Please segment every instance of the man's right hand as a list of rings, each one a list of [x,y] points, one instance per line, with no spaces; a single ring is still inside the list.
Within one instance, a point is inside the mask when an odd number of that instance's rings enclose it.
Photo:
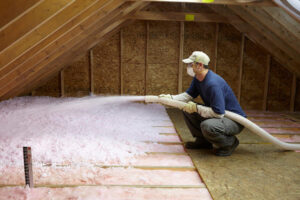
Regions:
[[[172,95],[168,94],[161,94],[157,97],[162,98],[167,98],[172,99]]]

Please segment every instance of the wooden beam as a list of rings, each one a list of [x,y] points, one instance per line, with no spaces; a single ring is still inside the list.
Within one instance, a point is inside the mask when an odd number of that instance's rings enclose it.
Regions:
[[[129,0],[131,1],[135,1],[154,2],[166,2],[185,3],[196,3],[213,4],[217,4],[234,5],[248,5],[267,6],[275,6],[275,4],[271,1],[273,0],[215,0],[211,1],[203,0]]]
[[[267,27],[259,21],[257,16],[253,13],[249,13],[248,10],[241,6],[228,6],[228,8],[238,15],[253,27],[262,35],[269,40],[276,46],[283,51],[292,58],[292,61],[298,66],[300,65],[300,55],[296,51],[289,47],[289,44],[288,44],[277,36],[272,32],[270,31],[268,27]]]
[[[232,25],[239,31],[245,34],[249,39],[255,43],[268,51],[274,58],[277,61],[285,67],[289,71],[297,74],[297,76],[300,76],[300,72],[298,63],[295,62],[291,57],[276,46],[267,38],[261,35],[261,33],[259,32],[249,24],[243,23],[242,24],[243,20],[238,16],[232,12],[225,6],[219,7],[221,6],[211,6],[209,5],[210,8],[216,12],[230,20],[232,19],[236,21],[239,20],[241,21],[238,23],[233,22]]]
[[[216,74],[217,71],[217,61],[218,45],[219,25],[220,24],[216,23],[215,39],[215,45],[214,58],[214,62],[213,69]]]
[[[295,101],[297,86],[297,78],[295,74],[293,74],[293,78],[292,82],[291,91],[290,108],[290,112],[294,112],[295,110]]]
[[[271,61],[271,57],[269,53],[267,57],[266,68],[265,79],[264,86],[264,90],[263,105],[263,110],[266,111],[267,109],[267,98],[269,86],[270,70]]]
[[[271,16],[267,13],[261,8],[257,7],[249,6],[244,9],[246,10],[258,21],[262,24],[278,37],[280,40],[285,42],[286,46],[288,46],[298,53],[299,57],[300,51],[300,47],[299,49],[300,44],[300,40],[292,34],[279,23]],[[300,25],[299,23],[298,26]]]
[[[300,29],[299,22],[294,19],[289,15],[282,9],[277,7],[263,7],[262,9],[270,15],[270,16],[281,24],[287,30],[297,38],[300,39]]]
[[[56,49],[59,53],[63,48],[66,53],[64,54],[60,54],[60,58],[56,59],[52,59],[48,58],[49,59],[43,61],[48,67],[44,67],[39,70],[34,70],[26,76],[26,79],[18,80],[20,84],[19,86],[10,84],[10,87],[15,87],[7,90],[5,95],[2,95],[2,99],[8,98],[17,94],[23,89],[20,87],[27,83],[42,82],[42,79],[61,68],[62,63],[67,63],[64,59],[68,59],[69,62],[76,54],[75,50],[84,50],[92,48],[103,37],[125,21],[124,15],[125,16],[135,11],[141,7],[148,4],[142,2],[138,2],[133,5],[128,5],[124,8],[119,8],[123,11],[116,10],[108,15],[105,19],[99,19],[99,23],[103,25],[95,25],[91,27],[93,28],[87,29],[90,32],[80,36],[88,39],[87,41],[80,39],[77,37],[73,37],[73,39],[65,44],[60,44],[62,45],[61,49]],[[117,19],[121,19],[119,21],[113,22]],[[80,42],[77,41],[84,41],[84,43]],[[56,56],[58,54],[53,54]],[[65,57],[64,55],[69,55]],[[105,13],[107,14],[107,10]]]
[[[245,34],[242,34],[241,42],[240,55],[239,71],[239,75],[238,88],[238,99],[239,103],[241,99],[241,90],[242,80],[243,68],[243,64],[244,48],[245,38]]]
[[[147,20],[146,25],[146,41],[145,56],[145,68],[144,81],[145,79],[144,86],[144,95],[147,95],[147,80],[148,64],[148,60],[149,44],[149,23]]]
[[[89,61],[90,71],[89,69],[90,73],[90,86],[91,94],[94,94],[95,89],[94,88],[94,60],[93,49],[90,49],[89,54]]]
[[[122,0],[117,0],[113,1],[107,0],[100,5],[94,7],[99,9],[89,14],[87,18],[86,16],[83,21],[65,32],[62,37],[56,38],[55,37],[56,41],[49,44],[43,49],[37,52],[39,53],[29,58],[24,62],[19,64],[16,68],[17,69],[13,68],[9,74],[2,74],[2,79],[0,79],[0,89],[9,80],[14,80],[17,76],[21,77],[21,73],[30,73],[30,68],[35,65],[35,71],[41,69],[43,65],[39,64],[41,63],[50,62],[50,55],[53,57],[57,56],[57,54],[50,53],[60,50],[61,53],[63,51],[61,50],[66,48],[65,43],[66,43],[75,38],[78,39],[70,44],[73,45],[81,41],[81,38],[86,37],[86,32],[91,31],[98,29],[94,25],[100,22],[100,24],[102,19],[109,13],[113,10],[118,7],[122,4]],[[0,78],[1,74],[5,72],[0,70]],[[18,80],[14,81],[18,83]],[[109,4],[106,3],[109,2]],[[97,7],[100,6],[100,8]]]
[[[291,6],[290,1],[286,0],[274,0],[272,1],[276,3],[274,4],[276,4],[280,7],[284,9],[289,15],[299,22],[300,22],[300,11],[292,5]],[[299,2],[295,1],[295,5],[296,3],[299,7]]]
[[[178,93],[182,93],[183,88],[182,83],[183,85],[183,61],[182,63],[183,56],[184,40],[184,22],[180,22],[180,36],[179,41],[180,39],[179,44],[180,44],[179,47],[179,59],[178,63],[179,61],[178,70]]]
[[[27,1],[21,0],[16,0],[12,1],[0,1],[0,30],[7,24],[15,19],[19,19],[24,14],[28,12],[35,7],[44,1],[45,0],[25,0]]]
[[[64,34],[78,24],[78,20],[81,21],[86,17],[92,14],[93,11],[100,8],[93,3],[97,3],[97,0],[76,0],[75,2],[60,12],[55,14],[52,18],[45,23],[40,26],[35,28],[34,30],[11,45],[1,52],[0,53],[0,77],[2,76],[1,71],[7,66],[13,62],[18,62],[13,66],[17,66],[19,65],[35,53],[39,52],[41,49],[50,44],[56,39]],[[106,1],[105,1],[101,3],[102,7],[103,5]],[[61,27],[69,27],[67,29]]]
[[[80,43],[81,44],[80,48],[73,48],[77,51],[73,50],[68,52],[59,58],[54,62],[49,64],[49,66],[51,66],[49,70],[47,70],[47,73],[41,74],[39,76],[35,76],[33,79],[32,78],[30,84],[29,82],[22,87],[17,88],[13,88],[15,89],[9,91],[6,95],[2,96],[0,96],[0,100],[3,100],[20,94],[20,92],[25,91],[29,91],[33,88],[39,85],[43,85],[46,81],[45,81],[48,76],[51,76],[51,74],[54,74],[61,69],[61,64],[57,63],[69,64],[73,62],[71,60],[75,57],[77,57],[83,54],[86,46],[84,46],[88,44],[92,41],[87,41],[85,40]],[[106,33],[105,34],[105,35],[101,37],[101,39],[97,41],[99,45],[100,44],[104,41],[108,39],[114,34],[116,34],[120,29],[121,28],[127,25],[133,21],[128,21],[120,20],[123,21],[120,25],[110,32]],[[103,31],[105,31],[104,28]]]
[[[21,17],[8,24],[0,30],[0,52],[11,44],[15,42],[19,39],[33,31],[33,30],[41,24],[47,22],[52,15],[54,15],[67,7],[75,1],[73,0],[63,0],[59,1],[55,0],[45,0],[45,1],[39,4]]]
[[[123,62],[122,57],[123,59],[123,50],[124,52],[123,48],[124,44],[123,46],[123,32],[124,31],[120,30],[120,64],[119,68],[120,66],[119,70],[120,76],[119,74],[120,78],[119,76],[120,80],[120,94],[123,95],[124,93],[124,86],[123,81],[124,83],[123,78],[124,74],[123,73],[123,65],[122,67]]]
[[[225,23],[229,23],[229,21],[225,18],[220,16],[216,13],[211,13],[205,12],[201,13],[197,13],[177,12],[162,12],[144,11],[140,11],[131,16],[130,19],[147,20],[171,21],[185,21],[204,22],[214,22]],[[191,18],[193,19],[188,18],[187,16],[193,17]]]
[[[65,96],[65,92],[64,79],[64,69],[63,69],[61,70],[60,71],[60,83],[61,97],[64,97]]]

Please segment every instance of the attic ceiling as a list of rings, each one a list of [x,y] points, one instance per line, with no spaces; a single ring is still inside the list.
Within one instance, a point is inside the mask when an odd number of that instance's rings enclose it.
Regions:
[[[15,0],[9,3],[5,1],[0,1],[0,99],[3,100],[16,96],[25,91],[29,91],[68,64],[72,63],[74,59],[118,31],[121,28],[136,20],[156,20],[185,21],[185,14],[193,13],[196,21],[203,22],[230,23],[238,30],[243,33],[251,40],[266,49],[274,58],[291,72],[300,77],[300,56],[299,44],[300,30],[297,12],[293,12],[277,6],[279,2],[268,0],[257,1],[253,0],[193,0],[183,1],[145,0],[128,1],[120,0],[32,0],[23,1]],[[166,10],[162,4],[173,4],[172,9]],[[205,4],[199,3],[205,1],[210,3]]]

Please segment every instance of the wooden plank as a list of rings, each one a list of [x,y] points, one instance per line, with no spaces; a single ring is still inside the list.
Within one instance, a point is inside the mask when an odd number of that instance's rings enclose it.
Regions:
[[[139,11],[129,18],[131,19],[148,20],[167,21],[181,21],[181,22],[185,21],[204,22],[212,22],[227,23],[229,22],[226,18],[222,17],[215,13],[210,13],[206,12],[200,13],[195,13],[175,12],[163,12],[143,11]],[[193,19],[187,19],[187,15],[192,16],[193,16]]]
[[[269,84],[270,73],[271,57],[269,54],[267,58],[267,64],[266,62],[267,69],[265,75],[264,89],[263,104],[263,110],[266,111],[267,109],[267,104]]]
[[[64,87],[65,89],[64,84],[64,70],[63,68],[60,72],[60,81],[61,93],[61,97],[64,97],[65,96],[65,92]]]
[[[271,16],[262,9],[262,8],[250,6],[251,7],[246,7],[245,9],[261,23],[271,31],[279,38],[283,41],[285,42],[286,46],[288,46],[298,53],[299,56],[300,50],[299,48],[300,44],[300,40],[292,34],[283,26],[279,23]]]
[[[123,53],[124,50],[123,49],[124,44],[123,43],[123,32],[124,31],[120,30],[120,40],[119,38],[120,42],[120,61],[119,68],[120,88],[120,94],[123,95],[124,93],[124,86],[123,69],[122,63]]]
[[[290,111],[293,112],[295,111],[295,102],[296,90],[297,82],[297,78],[295,74],[293,74],[293,79],[291,88],[291,92],[290,107]]]
[[[67,47],[72,49],[67,52],[66,56],[56,60],[48,60],[48,66],[52,66],[47,69],[43,68],[44,69],[35,73],[37,73],[34,77],[29,80],[23,80],[29,83],[38,83],[42,82],[45,77],[52,73],[53,73],[61,68],[61,63],[66,63],[66,60],[70,61],[79,52],[78,49],[89,49],[99,42],[101,38],[111,31],[115,28],[121,25],[126,19],[122,19],[113,23],[114,17],[110,16],[106,16],[105,20],[98,20],[102,23],[107,22],[105,25],[101,26],[97,25],[92,27],[94,28],[92,33],[90,33],[90,39],[83,44],[81,43],[85,47],[79,46],[78,41],[81,41],[82,39],[78,40],[78,38],[73,38],[67,45],[60,47],[64,49]],[[140,6],[141,7],[147,4],[138,3],[134,6],[131,6],[121,13],[119,10],[114,11],[113,16],[118,16],[116,17],[122,18],[128,14],[128,13],[133,12]],[[24,85],[24,88],[16,87],[8,91],[2,98],[7,98],[12,95],[13,96],[23,90],[23,89],[28,90],[32,87],[26,86],[23,83],[22,86]],[[76,49],[78,51],[74,53],[73,49]],[[46,69],[50,73],[44,73]],[[61,50],[60,48],[55,50]],[[71,46],[76,44],[76,46]]]
[[[267,38],[261,35],[261,33],[259,32],[249,24],[241,23],[243,22],[240,18],[225,7],[223,5],[222,7],[218,6],[211,6],[207,5],[216,12],[217,12],[230,20],[240,20],[240,23],[232,23],[240,32],[245,33],[247,37],[255,43],[258,44],[268,51],[270,54],[288,70],[297,74],[297,76],[300,76],[300,71],[298,66],[300,65],[294,61],[293,61],[291,57],[276,46]]]
[[[146,25],[146,41],[145,56],[145,68],[144,81],[145,79],[144,85],[145,91],[144,95],[145,95],[149,94],[147,92],[147,81],[148,65],[148,61],[149,45],[149,23],[147,20]]]
[[[249,1],[245,0],[246,1],[240,0],[241,1],[225,0],[215,0],[211,1],[199,0],[130,0],[132,1],[136,1],[153,2],[168,2],[185,3],[193,3],[216,4],[234,5],[249,5],[266,6],[275,6],[275,4],[271,1],[273,0],[253,0]]]
[[[287,30],[297,38],[300,39],[300,29],[299,22],[295,20],[289,15],[281,8],[277,7],[263,7],[262,9],[270,15],[274,19],[283,26]]]
[[[184,22],[180,22],[180,36],[179,41],[180,39],[179,46],[180,44],[179,49],[179,59],[178,63],[179,61],[178,70],[178,93],[182,93],[183,87],[182,88],[183,78],[183,63],[182,61],[183,57],[183,53],[184,37]]]
[[[246,9],[244,7],[238,6],[228,6],[230,10],[231,10],[255,28],[258,32],[269,40],[276,46],[287,54],[293,59],[289,61],[294,61],[299,67],[300,63],[300,58],[299,53],[296,52],[296,51],[289,47],[289,44],[284,41],[273,33],[273,32],[269,30],[269,28],[260,22],[258,17],[257,17],[256,13],[251,13]]]
[[[296,20],[299,22],[300,22],[300,14],[299,7],[298,8],[291,5],[289,0],[273,0],[274,3],[278,5],[278,6],[282,8],[291,16]],[[299,6],[299,2],[297,4],[295,1],[296,6]]]
[[[92,13],[84,13],[89,14],[87,18],[81,22],[71,29],[69,29],[67,33],[64,33],[63,37],[55,38],[57,39],[53,44],[53,41],[50,45],[46,46],[47,48],[42,51],[39,51],[39,54],[32,57],[25,62],[21,65],[19,65],[17,70],[12,71],[9,75],[1,79],[0,80],[1,83],[5,83],[7,79],[8,80],[14,80],[13,77],[20,76],[21,73],[30,73],[29,69],[33,66],[37,67],[37,69],[41,69],[43,65],[36,66],[36,63],[46,62],[50,62],[49,55],[53,58],[58,55],[49,52],[61,50],[58,52],[62,53],[62,49],[68,48],[64,44],[75,38],[74,42],[69,44],[74,45],[79,42],[80,42],[82,38],[86,37],[86,32],[91,31],[98,28],[92,25],[101,22],[101,19],[104,18],[107,13],[111,10],[116,8],[123,3],[118,0],[114,1],[108,1],[102,2],[99,6],[94,6],[91,8],[97,8],[99,9]],[[46,56],[47,60],[43,60]],[[110,2],[110,5],[105,3]],[[105,19],[108,20],[110,19]]]
[[[238,89],[238,101],[241,102],[240,99],[241,101],[241,87],[242,83],[243,67],[243,62],[244,52],[245,36],[246,35],[242,34],[242,39],[240,51],[240,57],[239,70],[239,74]]]
[[[21,0],[15,0],[13,1],[0,1],[0,30],[5,27],[8,23],[13,21],[16,19],[18,19],[44,1],[45,0],[25,0],[27,1]]]
[[[295,110],[296,112],[300,112],[300,80],[298,76],[297,78],[296,89],[295,104]]]
[[[94,86],[94,59],[93,50],[92,48],[89,52],[90,69],[90,84],[91,94],[94,94],[95,89]]]
[[[59,1],[55,0],[45,0],[45,1],[41,3],[18,19],[9,24],[4,28],[3,27],[0,31],[0,52],[7,47],[21,38],[27,34],[29,34],[38,26],[43,23],[46,23],[49,19],[52,16],[64,9],[68,6],[74,2],[74,0],[63,0]]]
[[[219,25],[220,24],[216,23],[216,27],[215,38],[215,50],[213,62],[214,62],[213,66],[213,70],[216,74],[217,70],[217,65],[218,49],[218,41],[219,29]]]
[[[93,3],[97,3],[97,0],[78,0],[54,16],[45,23],[40,26],[33,29],[30,33],[23,37],[19,40],[11,45],[0,53],[0,77],[7,73],[8,71],[3,72],[4,69],[11,63],[18,60],[14,66],[18,66],[28,58],[38,52],[45,47],[50,44],[56,39],[72,29],[76,25],[87,16],[91,15],[94,10],[96,10],[106,2],[102,2],[100,5],[98,4],[93,5]],[[20,60],[19,58],[24,55]]]
[[[35,188],[43,187],[50,188],[61,188],[80,187],[119,187],[132,188],[130,187],[137,188],[161,188],[165,189],[169,188],[176,189],[180,189],[199,188],[207,188],[203,185],[126,185],[108,184],[78,184],[74,185],[70,184],[58,184],[54,185],[48,184],[35,184]],[[1,184],[0,187],[21,187],[25,185],[5,185]]]

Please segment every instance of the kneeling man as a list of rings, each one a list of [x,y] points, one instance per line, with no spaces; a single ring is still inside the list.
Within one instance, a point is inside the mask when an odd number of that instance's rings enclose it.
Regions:
[[[190,57],[182,61],[187,64],[187,73],[194,78],[193,79],[190,86],[186,92],[177,95],[163,94],[158,96],[161,98],[170,98],[187,103],[183,110],[184,118],[186,123],[192,134],[197,139],[193,142],[188,142],[184,145],[189,149],[215,149],[215,155],[220,156],[230,156],[235,149],[240,143],[235,135],[239,134],[243,129],[244,127],[238,123],[228,118],[224,117],[225,110],[231,111],[244,117],[246,116],[232,90],[224,79],[209,69],[208,64],[210,60],[206,54],[200,51],[194,51]],[[198,96],[199,94],[202,99],[205,106],[194,103],[192,100]]]

